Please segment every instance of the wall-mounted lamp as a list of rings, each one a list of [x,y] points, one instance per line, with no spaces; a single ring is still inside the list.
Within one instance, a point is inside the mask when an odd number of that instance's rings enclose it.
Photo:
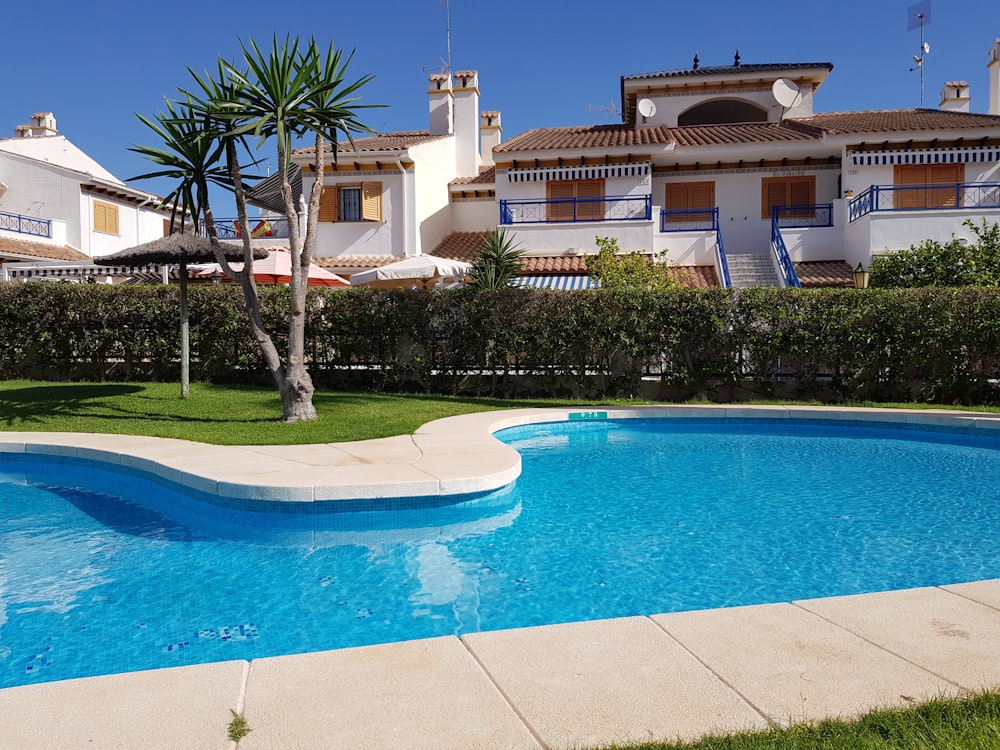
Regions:
[[[210,277],[212,285],[216,286],[220,285],[223,273],[222,275],[221,271],[217,267],[212,273]]]
[[[853,278],[855,289],[868,289],[870,274],[869,270],[863,268],[862,264],[860,262],[853,271]]]

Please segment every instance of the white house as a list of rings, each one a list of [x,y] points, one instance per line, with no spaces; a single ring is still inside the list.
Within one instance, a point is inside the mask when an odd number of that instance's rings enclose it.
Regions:
[[[13,138],[0,139],[0,259],[8,261],[85,261],[165,236],[170,216],[160,208],[163,198],[126,185],[58,132],[53,113],[43,112],[32,116],[30,124],[17,126]]]
[[[651,253],[675,266],[680,277],[691,285],[848,285],[854,265],[868,265],[874,255],[906,248],[927,238],[971,237],[964,221],[1000,221],[1000,38],[990,52],[989,110],[984,115],[970,112],[969,84],[955,80],[944,85],[940,108],[816,113],[817,91],[834,67],[830,63],[742,64],[738,52],[732,65],[702,67],[696,57],[691,67],[621,77],[622,124],[530,130],[492,148],[494,167],[487,173],[451,183],[453,233],[434,251],[438,256],[467,257],[482,236],[473,225],[481,221],[481,231],[506,226],[527,252],[526,273],[556,275],[547,282],[564,285],[566,276],[586,276],[583,254],[596,251],[595,236],[615,237],[624,251]],[[486,221],[476,202],[494,195],[495,218]]]

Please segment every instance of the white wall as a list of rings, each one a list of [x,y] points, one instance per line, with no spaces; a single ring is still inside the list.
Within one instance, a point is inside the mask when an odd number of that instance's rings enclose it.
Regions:
[[[65,243],[77,248],[81,247],[80,176],[76,175],[74,180],[68,179],[65,172],[55,167],[0,152],[0,180],[9,187],[0,199],[0,211],[41,219],[57,219],[65,222]],[[17,235],[22,239],[34,239],[26,235]],[[43,237],[36,240],[44,243]]]
[[[452,201],[450,208],[451,222],[451,230],[464,232],[475,231],[486,231],[496,229],[499,221],[499,203],[493,198],[478,198],[476,199],[461,199]]]
[[[414,216],[416,231],[416,242],[413,253],[430,254],[443,238],[452,230],[449,203],[450,198],[448,184],[456,175],[456,136],[431,141],[411,148],[410,152],[415,165],[413,172],[415,197],[414,204]]]
[[[563,254],[578,249],[584,252],[597,252],[596,236],[617,238],[620,249],[627,252],[653,252],[653,221],[619,221],[617,222],[586,222],[562,224],[520,224],[510,225],[508,229],[525,252],[543,254]]]
[[[716,233],[712,231],[687,231],[683,232],[656,233],[653,249],[657,255],[665,251],[667,254],[665,259],[669,264],[686,266],[699,265],[715,265],[716,245]]]
[[[122,202],[108,197],[81,191],[79,195],[81,230],[81,251],[93,257],[105,256],[164,236],[163,225],[164,215],[146,208],[141,208],[134,204]],[[93,224],[93,205],[95,200],[118,207],[118,218],[119,232],[115,235],[94,231]]]
[[[365,182],[382,182],[382,222],[318,222],[315,258],[345,255],[403,255],[405,244],[405,220],[396,214],[402,211],[405,203],[403,196],[404,180],[399,170],[388,170],[378,171],[326,173],[325,182],[327,186]],[[308,198],[315,178],[304,171],[303,176],[303,194]]]

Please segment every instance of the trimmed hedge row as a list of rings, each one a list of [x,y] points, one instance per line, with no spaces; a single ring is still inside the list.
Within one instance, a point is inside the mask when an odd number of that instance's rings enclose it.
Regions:
[[[833,402],[864,399],[987,404],[1000,402],[1000,289],[805,290],[760,288],[739,291],[684,289],[626,295],[591,291],[571,293],[508,289],[495,292],[454,291],[434,293],[394,290],[311,291],[306,328],[312,376],[318,387],[429,392],[499,396],[653,396],[667,400],[703,397],[722,401],[765,396],[809,398]],[[4,345],[0,377],[60,380],[167,380],[179,377],[178,290],[175,286],[115,286],[0,283],[0,335]],[[238,288],[197,286],[189,291],[193,378],[206,381],[266,383],[268,377],[247,328]],[[281,340],[287,289],[262,289],[265,320]]]

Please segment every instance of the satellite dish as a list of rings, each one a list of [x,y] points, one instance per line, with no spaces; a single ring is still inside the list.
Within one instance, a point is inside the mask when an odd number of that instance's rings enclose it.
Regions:
[[[798,106],[802,100],[802,94],[797,84],[789,79],[782,78],[775,81],[772,87],[772,92],[775,99],[783,108],[788,109]]]
[[[651,117],[655,114],[656,110],[655,104],[652,100],[644,98],[638,101],[637,108],[640,115],[645,119]]]

